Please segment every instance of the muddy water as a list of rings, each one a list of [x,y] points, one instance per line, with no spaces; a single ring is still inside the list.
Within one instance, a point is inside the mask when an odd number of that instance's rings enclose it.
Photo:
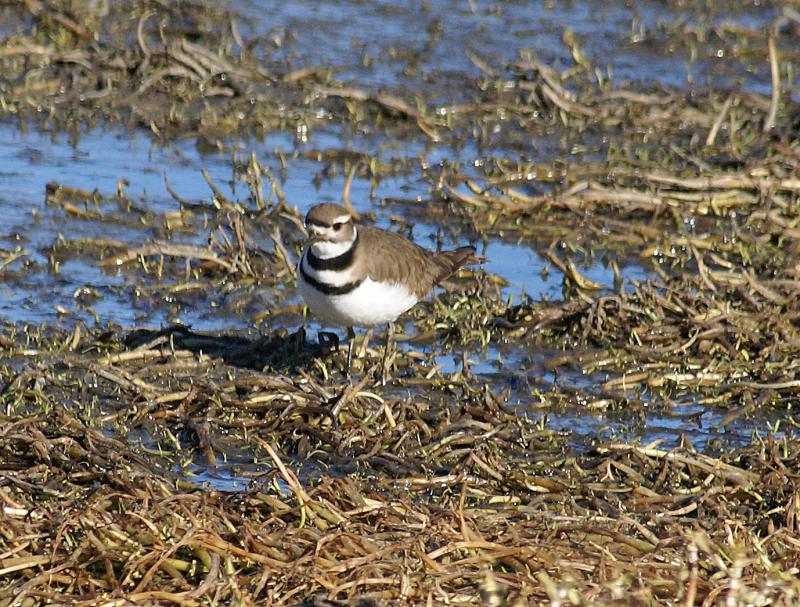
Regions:
[[[303,211],[319,200],[340,200],[345,176],[316,179],[324,164],[296,155],[307,150],[354,150],[367,152],[387,161],[403,158],[411,169],[405,174],[381,181],[373,192],[368,182],[356,178],[350,193],[357,210],[376,212],[378,225],[386,227],[403,208],[385,201],[429,198],[429,184],[414,167],[446,160],[459,163],[466,171],[485,157],[518,154],[520,146],[480,149],[468,142],[456,150],[424,140],[396,140],[332,128],[310,133],[276,133],[261,141],[234,141],[235,153],[204,154],[190,141],[154,144],[146,133],[98,128],[73,141],[63,135],[20,131],[14,124],[0,124],[0,203],[3,213],[0,247],[21,257],[5,271],[0,287],[0,318],[15,322],[97,323],[155,328],[177,320],[198,329],[257,331],[272,328],[254,325],[251,307],[241,311],[225,305],[224,295],[212,293],[190,303],[156,301],[136,296],[137,287],[121,272],[102,270],[80,257],[67,259],[56,272],[48,261],[48,249],[61,238],[104,237],[135,243],[154,236],[132,228],[107,226],[76,218],[65,223],[62,210],[44,205],[45,185],[51,182],[113,194],[120,180],[127,180],[126,190],[143,211],[164,212],[178,208],[164,185],[165,173],[178,194],[190,201],[208,200],[211,194],[199,171],[204,168],[225,193],[236,199],[231,168],[232,157],[246,158],[252,150],[278,173],[277,149],[287,158],[282,187],[290,204]],[[470,54],[490,63],[512,60],[529,48],[548,64],[568,63],[571,51],[562,40],[567,27],[574,33],[585,59],[595,64],[599,74],[619,82],[630,81],[690,87],[732,85],[761,92],[769,90],[769,72],[764,64],[733,73],[718,59],[727,53],[726,40],[705,40],[692,49],[672,45],[669,28],[689,26],[694,18],[758,28],[773,22],[778,9],[743,3],[728,3],[716,12],[674,12],[661,2],[637,2],[635,8],[619,2],[411,2],[403,8],[388,2],[277,2],[266,10],[261,3],[240,0],[234,4],[242,13],[242,32],[272,35],[276,57],[297,68],[312,65],[332,67],[336,79],[369,90],[387,89],[409,95],[420,94],[449,103],[463,101],[463,80],[480,76]],[[719,439],[723,444],[747,442],[753,429],[765,430],[771,419],[741,420],[723,432],[714,427],[727,412],[688,403],[649,408],[646,398],[636,410],[597,412],[588,407],[554,413],[540,408],[535,394],[557,383],[591,392],[606,377],[551,373],[547,353],[522,349],[501,351],[495,347],[468,353],[473,362],[472,372],[484,377],[497,390],[507,389],[521,415],[548,416],[550,426],[571,433],[577,446],[611,438],[662,440],[669,446],[684,432],[700,445]],[[563,276],[537,253],[536,243],[494,240],[476,243],[487,258],[486,270],[508,281],[503,297],[559,300]],[[435,223],[415,223],[414,240],[432,248],[440,236],[447,246],[470,239],[468,230],[455,237]],[[614,282],[612,270],[598,259],[580,269],[589,278],[610,288]],[[230,470],[198,471],[205,479],[233,487],[246,481]],[[548,141],[532,141],[523,153],[546,162],[558,153]],[[651,275],[651,269],[620,259],[624,278],[642,280]],[[444,372],[459,369],[463,357],[457,352],[436,357]],[[204,245],[208,234],[198,234],[188,240]],[[91,291],[90,302],[80,295]]]

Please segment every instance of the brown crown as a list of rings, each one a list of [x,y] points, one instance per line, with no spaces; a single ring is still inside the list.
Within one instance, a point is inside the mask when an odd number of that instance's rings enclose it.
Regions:
[[[306,216],[305,223],[325,227],[331,227],[337,220],[341,220],[342,217],[347,217],[350,222],[349,212],[344,206],[333,203],[322,203],[314,206],[309,210]]]

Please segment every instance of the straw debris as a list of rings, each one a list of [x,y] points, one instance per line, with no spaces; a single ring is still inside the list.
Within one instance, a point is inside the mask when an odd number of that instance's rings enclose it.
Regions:
[[[781,86],[797,61],[797,14],[788,6],[766,33],[711,20],[664,23],[651,36],[697,47],[709,38],[770,70],[770,95],[732,88],[687,90],[662,84],[633,86],[606,78],[569,30],[562,37],[573,63],[550,62],[527,50],[511,61],[469,54],[477,73],[463,77],[459,100],[335,81],[331,69],[274,59],[268,38],[243,39],[233,12],[206,2],[109,2],[9,1],[0,8],[0,109],[20,123],[79,135],[100,123],[147,129],[159,141],[191,137],[202,150],[231,154],[231,181],[223,187],[203,170],[209,193],[204,200],[189,200],[166,179],[173,207],[130,198],[123,178],[112,194],[54,181],[44,187],[44,204],[34,209],[71,228],[52,242],[0,250],[0,278],[13,289],[34,277],[52,280],[73,260],[122,279],[114,285],[144,315],[139,327],[107,324],[95,308],[112,288],[88,284],[75,290],[73,306],[57,307],[58,323],[0,324],[0,606],[42,604],[268,604],[316,606],[451,605],[800,605],[799,443],[796,437],[800,218],[796,102]],[[318,165],[317,183],[343,176],[345,203],[356,180],[419,179],[430,195],[380,201],[405,230],[421,218],[447,226],[439,237],[526,244],[563,280],[560,299],[509,298],[506,278],[481,269],[465,271],[405,319],[389,362],[389,386],[379,385],[380,351],[363,336],[352,382],[343,377],[344,352],[305,333],[305,312],[294,291],[295,263],[304,237],[299,204],[284,192],[287,156],[240,156],[232,139],[292,132],[299,142],[332,126],[350,134],[370,133],[449,151],[471,145],[481,156],[464,162],[304,147],[295,157]],[[659,413],[708,429],[706,443],[630,440]],[[181,320],[200,308],[242,318],[250,331],[202,331]],[[557,413],[602,420],[615,428],[586,434],[553,421]],[[776,423],[742,442],[734,432],[766,418]],[[586,269],[600,262],[611,268],[615,284],[601,284]]]

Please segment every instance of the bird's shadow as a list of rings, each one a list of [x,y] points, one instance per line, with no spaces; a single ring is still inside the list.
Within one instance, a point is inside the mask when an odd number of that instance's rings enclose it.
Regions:
[[[175,325],[158,330],[136,329],[123,336],[123,342],[128,349],[143,348],[165,348],[188,351],[198,355],[203,354],[223,361],[226,365],[260,371],[267,369],[281,373],[290,373],[300,368],[307,369],[314,359],[327,355],[331,348],[325,343],[319,344],[308,341],[303,327],[292,333],[285,330],[277,330],[270,334],[255,338],[233,334],[218,334],[207,332],[196,332],[182,325]]]

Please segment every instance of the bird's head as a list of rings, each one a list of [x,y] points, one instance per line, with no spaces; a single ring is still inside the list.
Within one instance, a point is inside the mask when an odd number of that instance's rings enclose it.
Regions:
[[[356,239],[356,229],[352,218],[347,209],[340,205],[332,203],[323,203],[313,206],[308,212],[305,219],[305,226],[309,235],[309,241],[315,254],[320,257],[332,257],[346,251]]]

